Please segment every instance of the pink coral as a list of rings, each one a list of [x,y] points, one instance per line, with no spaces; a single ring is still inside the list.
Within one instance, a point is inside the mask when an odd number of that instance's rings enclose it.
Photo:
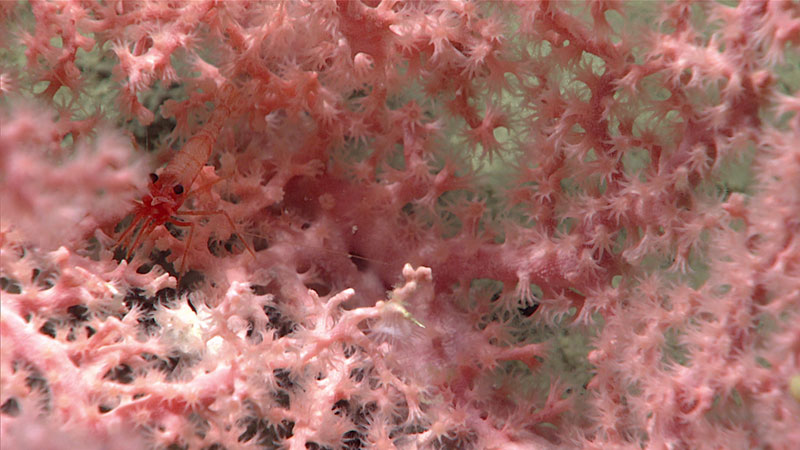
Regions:
[[[60,2],[0,3],[0,202],[0,288],[0,428],[2,448],[63,447],[85,441],[104,448],[310,448],[789,447],[798,440],[799,399],[789,386],[800,376],[800,168],[797,72],[800,8],[791,2],[692,3],[548,2],[411,2],[356,0],[308,2]],[[155,207],[133,203],[148,194],[146,165],[161,175],[170,160],[188,192],[171,222],[160,220],[133,242],[119,237],[135,210],[142,217]],[[187,160],[186,141],[207,129],[215,124],[208,160]]]

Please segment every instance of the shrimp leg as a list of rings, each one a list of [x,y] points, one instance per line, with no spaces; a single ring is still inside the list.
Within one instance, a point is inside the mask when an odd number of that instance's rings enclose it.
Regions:
[[[149,235],[153,231],[157,225],[156,223],[148,218],[143,224],[136,239],[129,249],[127,250],[126,259],[130,258],[134,251],[145,237]]]
[[[249,252],[254,259],[256,256],[254,251],[246,241],[242,233],[238,231],[238,229],[229,214],[223,210],[204,211],[180,211],[178,214],[182,216],[186,215],[203,216],[216,215],[220,214],[224,216],[228,222],[234,234],[238,236],[248,252]],[[194,223],[190,222],[179,222],[171,219],[172,223],[183,226],[190,226],[190,234],[187,240],[187,249],[190,248],[194,229]],[[186,253],[185,251],[182,260],[181,267],[182,269],[185,261]]]
[[[136,214],[129,225],[116,241],[113,246],[115,248],[121,246],[129,250],[127,247],[127,244],[133,236],[128,234],[135,230],[137,226],[144,216],[139,214]]]
[[[180,226],[189,227],[190,229],[189,235],[186,244],[181,261],[178,274],[182,276],[185,265],[186,258],[192,243],[195,227],[195,223],[193,222],[180,221],[175,219],[170,219],[169,222],[175,225]]]

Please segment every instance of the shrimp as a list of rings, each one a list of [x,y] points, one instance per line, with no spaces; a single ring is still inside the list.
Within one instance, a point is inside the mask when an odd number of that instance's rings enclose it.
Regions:
[[[148,188],[149,193],[136,203],[132,222],[118,239],[114,246],[127,246],[126,260],[154,229],[167,223],[190,228],[190,232],[182,258],[178,275],[183,274],[188,250],[191,246],[194,233],[195,223],[177,219],[173,216],[192,215],[196,216],[220,214],[225,217],[250,254],[255,258],[255,253],[238,231],[231,217],[223,210],[201,211],[179,211],[190,193],[189,189],[192,185],[211,155],[215,143],[222,129],[225,120],[232,111],[226,106],[218,106],[201,131],[190,138],[185,145],[170,161],[160,174],[151,173]],[[136,235],[132,246],[126,244]],[[130,233],[139,227],[138,235]]]

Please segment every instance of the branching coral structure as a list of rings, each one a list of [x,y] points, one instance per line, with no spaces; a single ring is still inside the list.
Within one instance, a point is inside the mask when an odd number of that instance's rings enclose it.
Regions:
[[[800,102],[800,5],[790,1],[622,2],[324,0],[320,1],[73,1],[0,2],[0,447],[5,448],[311,449],[792,448],[800,439]]]

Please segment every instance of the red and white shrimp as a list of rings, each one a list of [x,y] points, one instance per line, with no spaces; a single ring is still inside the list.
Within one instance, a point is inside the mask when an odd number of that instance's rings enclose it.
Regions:
[[[199,216],[206,215],[223,215],[251,255],[255,258],[255,253],[237,230],[232,218],[224,210],[198,211],[179,211],[189,194],[189,190],[209,158],[225,121],[231,115],[231,110],[225,106],[217,106],[211,117],[200,131],[189,139],[184,146],[170,161],[160,174],[151,173],[148,187],[149,193],[136,203],[131,223],[117,241],[116,245],[128,247],[126,258],[130,256],[142,242],[156,227],[169,223],[184,227],[191,227],[178,274],[182,274],[186,260],[186,255],[191,247],[195,223],[176,219],[176,215],[184,216],[189,215]],[[134,235],[130,233],[138,227],[139,231],[131,246],[126,245]]]

